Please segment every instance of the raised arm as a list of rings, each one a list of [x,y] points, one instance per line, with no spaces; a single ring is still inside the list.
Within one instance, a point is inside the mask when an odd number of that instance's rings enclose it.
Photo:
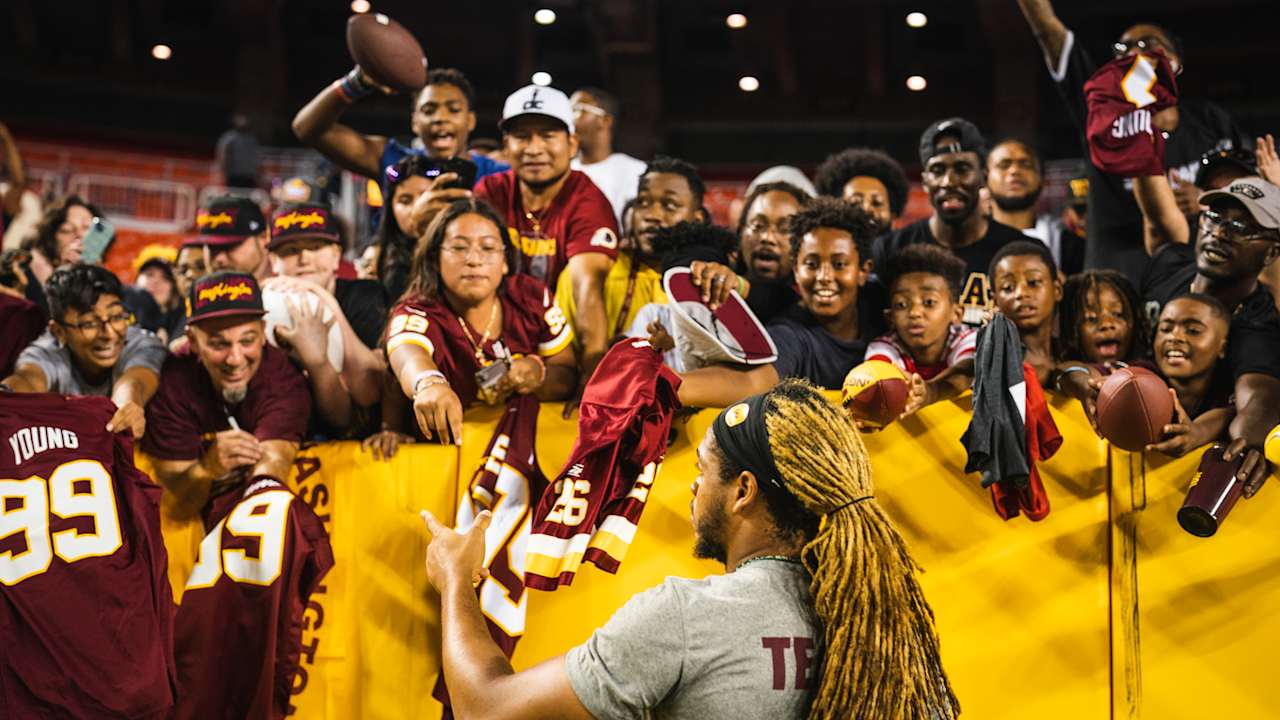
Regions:
[[[1049,68],[1057,70],[1069,31],[1056,15],[1050,0],[1017,0],[1019,6],[1043,52]]]
[[[28,182],[23,162],[16,143],[8,129],[4,124],[0,122],[0,156],[3,160],[9,183],[5,193],[0,199],[0,205],[8,215],[17,215],[21,209],[21,199]]]
[[[746,368],[726,365],[713,365],[680,374],[682,381],[678,391],[679,400],[684,406],[707,408],[724,408],[749,396],[766,392],[779,382],[779,375],[772,364]]]
[[[1162,175],[1134,178],[1134,195],[1143,216],[1144,245],[1149,257],[1166,244],[1187,244],[1190,240],[1190,227],[1179,207],[1168,178]]]
[[[350,74],[345,78],[336,81],[325,88],[298,112],[292,122],[293,131],[300,141],[317,150],[330,160],[348,170],[373,179],[379,179],[381,158],[388,139],[383,136],[362,134],[351,128],[336,122],[356,98],[348,98],[342,89],[342,83],[350,78]],[[361,82],[372,84],[358,69],[352,71],[359,76]]]

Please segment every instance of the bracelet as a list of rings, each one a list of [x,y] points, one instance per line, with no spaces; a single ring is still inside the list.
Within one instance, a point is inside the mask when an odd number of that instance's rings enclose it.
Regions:
[[[418,375],[413,384],[414,391],[413,395],[416,397],[425,387],[436,384],[448,384],[447,379],[441,371],[437,370],[427,370]],[[424,386],[424,382],[432,381],[428,385]]]
[[[1087,367],[1080,365],[1074,365],[1063,369],[1058,372],[1055,382],[1055,387],[1057,391],[1062,392],[1061,382],[1063,378],[1072,373],[1079,372],[1089,374],[1090,372]]]
[[[547,368],[545,363],[541,357],[536,354],[523,355],[523,358],[532,360],[539,365],[540,371],[540,376],[538,382],[540,384],[545,381],[547,374]]]
[[[374,87],[366,83],[362,76],[361,69],[357,66],[347,73],[340,82],[341,93],[347,97],[349,102],[353,102],[375,91]]]
[[[747,293],[745,289],[746,280],[741,276],[737,276],[737,291],[739,295],[745,297]]]
[[[333,81],[331,87],[340,100],[346,104],[350,105],[354,103],[354,100],[347,93],[343,86],[345,82],[341,79]]]

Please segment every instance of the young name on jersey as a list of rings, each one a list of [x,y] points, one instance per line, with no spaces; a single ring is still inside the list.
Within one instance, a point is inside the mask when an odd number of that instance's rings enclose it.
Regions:
[[[36,455],[51,449],[77,449],[80,445],[79,436],[74,432],[65,428],[46,426],[23,427],[7,438],[13,454],[15,465],[23,464]]]

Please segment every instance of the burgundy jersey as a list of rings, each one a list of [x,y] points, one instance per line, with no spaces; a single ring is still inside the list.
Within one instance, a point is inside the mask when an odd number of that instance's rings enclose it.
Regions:
[[[599,252],[615,259],[617,252],[618,227],[612,207],[606,197],[584,173],[572,169],[558,194],[544,210],[529,214],[524,210],[514,169],[486,176],[474,188],[476,196],[490,203],[505,217],[510,235],[521,255],[520,272],[533,276],[553,289],[569,259],[580,253]]]
[[[461,498],[455,520],[455,527],[469,527],[480,510],[489,509],[494,514],[486,535],[486,555],[489,575],[476,590],[492,638],[509,658],[525,628],[527,601],[523,580],[524,568],[512,565],[523,557],[529,536],[531,508],[535,499],[541,497],[547,485],[536,458],[536,430],[540,404],[535,396],[517,395],[508,400],[505,412],[494,432],[480,465],[473,474],[468,495]],[[432,694],[446,706],[446,718],[452,717],[442,673]]]
[[[7,377],[13,373],[17,359],[23,350],[33,341],[42,334],[46,326],[46,319],[39,306],[27,300],[0,293],[0,338],[4,338],[4,343],[0,344],[0,379]]]
[[[1152,122],[1155,114],[1176,104],[1178,94],[1175,76],[1167,59],[1162,55],[1138,55],[1113,60],[1103,65],[1085,84],[1084,91],[1087,107],[1087,129],[1086,136],[1092,162],[1101,172],[1126,177],[1164,175],[1164,135]]]
[[[133,442],[126,436],[104,430],[116,407],[106,398],[0,393],[0,544],[0,718],[163,718],[173,705],[172,598],[166,574],[167,558],[160,530],[159,505],[160,488],[133,466]]]
[[[476,399],[478,390],[474,374],[481,369],[472,342],[480,343],[484,332],[470,326],[463,330],[463,320],[442,300],[430,303],[409,300],[398,304],[392,311],[388,325],[386,347],[388,355],[404,344],[416,345],[427,351],[465,407],[469,407]],[[544,284],[530,277],[516,274],[505,278],[498,295],[502,311],[502,334],[483,343],[482,350],[487,365],[501,355],[537,354],[543,357],[552,357],[568,347],[573,337],[572,329]]]
[[[663,364],[661,355],[644,339],[616,344],[603,358],[585,389],[581,403],[578,436],[564,469],[538,503],[525,557],[525,586],[548,591],[570,583],[583,560],[615,573],[634,537],[638,523],[665,452],[674,411],[681,407],[676,395],[681,379]]]
[[[196,459],[202,455],[205,434],[230,429],[229,417],[234,417],[240,428],[255,435],[260,440],[282,440],[300,442],[304,436],[311,408],[311,397],[305,378],[290,363],[284,351],[266,344],[258,370],[250,380],[245,398],[238,405],[228,406],[213,385],[207,372],[190,349],[184,349],[167,358],[162,368],[159,389],[146,407],[147,430],[140,447],[151,456],[168,460]]]
[[[310,507],[277,481],[261,476],[239,488],[209,500],[203,519],[208,533],[202,542],[177,612],[175,647],[178,669],[178,696],[174,719],[263,719],[284,717],[289,706],[290,689],[299,663],[303,611],[311,594],[333,564],[332,550],[322,524]]]

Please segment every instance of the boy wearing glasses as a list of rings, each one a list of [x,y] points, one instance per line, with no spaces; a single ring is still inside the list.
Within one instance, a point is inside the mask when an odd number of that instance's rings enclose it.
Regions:
[[[987,269],[998,251],[1008,243],[1026,239],[1020,231],[986,217],[980,210],[980,192],[986,183],[986,143],[978,128],[969,121],[959,117],[936,121],[922,134],[919,146],[923,185],[934,211],[932,216],[901,228],[878,239],[874,255],[876,272],[882,276],[888,259],[905,247],[916,244],[930,244],[944,247],[964,262],[966,278],[959,300],[963,312],[962,321],[969,326],[980,326],[990,317],[993,307]]]
[[[15,373],[2,383],[14,392],[50,392],[68,395],[94,395],[110,397],[118,408],[106,429],[112,431],[130,430],[136,438],[142,437],[146,428],[144,407],[157,390],[160,370],[167,352],[158,337],[133,325],[132,317],[123,304],[124,292],[118,277],[100,266],[77,264],[55,271],[45,286],[51,317],[47,331],[28,346],[17,359]]]

